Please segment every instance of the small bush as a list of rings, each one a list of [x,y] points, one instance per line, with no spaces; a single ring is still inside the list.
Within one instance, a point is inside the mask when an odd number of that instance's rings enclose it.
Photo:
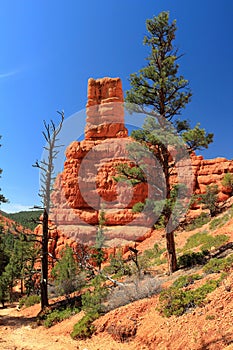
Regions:
[[[103,268],[103,271],[108,274],[114,275],[116,277],[114,278],[119,278],[123,276],[131,275],[131,272],[130,267],[123,258],[121,252],[118,252],[115,256],[111,255],[110,256],[110,265]]]
[[[54,279],[55,286],[57,291],[58,295],[64,295],[68,296],[71,293],[77,290],[81,289],[85,282],[85,273],[79,269],[79,267],[75,259],[73,249],[67,245],[61,252],[61,258],[52,269],[51,274]]]
[[[224,235],[220,235],[214,236],[208,235],[207,231],[202,231],[204,232],[199,232],[189,237],[183,249],[186,250],[187,250],[200,246],[202,250],[207,250],[214,246],[216,248],[220,247],[223,244],[229,240],[228,236]]]
[[[215,319],[215,315],[206,315],[206,320],[214,320]]]
[[[213,230],[217,228],[222,227],[230,218],[231,217],[227,214],[225,214],[225,215],[219,218],[216,218],[212,220],[209,226],[211,230]]]
[[[208,238],[207,237],[207,231],[203,231],[195,234],[188,238],[186,243],[183,249],[186,250],[192,249],[197,247],[206,242]]]
[[[48,328],[54,325],[55,324],[60,322],[66,319],[79,312],[80,310],[77,308],[66,308],[62,310],[54,310],[45,315],[44,326]]]
[[[151,249],[145,250],[142,256],[144,259],[148,261],[147,264],[147,266],[151,266],[158,265],[163,264],[161,263],[165,262],[160,259],[161,255],[166,250],[165,248],[161,249],[158,244],[155,244],[153,248]]]
[[[198,307],[196,306],[201,306],[207,295],[209,293],[216,289],[219,285],[219,281],[211,280],[202,286],[194,290],[189,290],[185,291],[179,288],[173,286],[161,292],[159,300],[160,302],[159,310],[164,316],[169,317],[173,315],[180,316],[186,312],[191,308]]]
[[[203,226],[203,225],[208,223],[210,220],[210,218],[208,214],[206,213],[201,213],[200,216],[196,217],[192,222],[185,227],[186,232],[187,231],[191,231],[197,228],[199,228]]]
[[[20,308],[24,306],[27,307],[33,306],[34,305],[40,303],[41,298],[40,297],[39,295],[33,295],[26,297],[26,296],[20,299],[19,304],[19,306]]]
[[[79,322],[74,325],[73,330],[71,334],[71,337],[74,339],[83,339],[90,338],[95,331],[95,326],[93,325],[93,321],[99,317],[99,316],[98,312],[97,314],[93,313],[94,314],[88,314],[83,317]]]
[[[205,264],[207,260],[206,256],[208,253],[208,251],[203,251],[201,252],[190,252],[183,255],[178,258],[178,267],[181,268],[187,268],[192,267],[196,265],[203,265]]]
[[[177,288],[181,288],[186,287],[191,284],[194,283],[195,280],[198,280],[202,278],[199,274],[195,274],[191,275],[181,276],[176,280],[174,281],[173,286]]]
[[[209,209],[211,217],[213,217],[219,212],[218,199],[218,186],[216,185],[207,185],[206,189],[206,193],[199,195],[200,197],[200,202],[204,204],[204,208],[207,209]]]
[[[209,274],[212,273],[218,273],[222,271],[226,271],[232,267],[233,263],[233,254],[229,256],[229,257],[220,259],[216,258],[211,259],[204,267],[203,270],[204,272]]]
[[[96,276],[92,281],[92,285],[93,289],[90,291],[85,292],[82,296],[82,309],[88,314],[100,314],[105,312],[103,303],[106,298],[108,294],[108,290],[107,289],[103,284],[103,278],[100,276]]]
[[[212,247],[218,248],[229,240],[229,238],[227,235],[221,234],[223,235],[209,236],[206,242],[202,245],[201,249],[204,250],[208,250]]]
[[[229,188],[230,191],[230,195],[233,195],[233,174],[231,173],[226,173],[222,181],[222,185],[228,188]]]
[[[132,212],[135,213],[139,213],[143,211],[145,206],[145,204],[141,202],[137,202],[137,204],[136,202],[132,208]]]
[[[159,219],[157,221],[154,225],[154,228],[159,230],[160,229],[161,229],[165,227],[165,219],[164,215],[160,215]]]
[[[86,314],[79,322],[74,325],[73,331],[70,336],[74,339],[85,339],[91,336],[94,332],[95,328],[92,322],[105,312],[105,309],[103,303],[107,296],[108,292],[106,288],[103,284],[104,278],[98,275],[93,278],[91,285],[93,290],[89,290],[82,295],[82,308]]]

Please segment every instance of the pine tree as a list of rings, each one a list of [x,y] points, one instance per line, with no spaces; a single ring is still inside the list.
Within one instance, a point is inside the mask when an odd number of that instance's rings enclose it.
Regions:
[[[196,196],[200,198],[200,202],[204,204],[204,208],[207,209],[209,209],[211,217],[213,217],[219,212],[218,201],[218,186],[216,185],[209,185],[206,187],[206,191],[204,194],[198,195]]]
[[[172,188],[170,181],[171,170],[169,162],[169,139],[174,132],[185,142],[187,151],[190,152],[199,149],[207,148],[213,139],[213,134],[208,134],[198,124],[192,129],[188,121],[179,119],[183,109],[190,102],[192,94],[189,88],[189,83],[183,76],[178,74],[179,66],[178,61],[181,56],[174,45],[176,29],[176,21],[169,23],[169,12],[162,12],[158,16],[146,21],[146,25],[148,33],[144,39],[144,44],[149,47],[150,52],[147,58],[147,65],[141,69],[137,73],[131,74],[130,79],[131,89],[126,92],[126,101],[129,105],[129,110],[133,104],[133,110],[144,114],[147,116],[142,130],[137,130],[132,132],[132,136],[138,141],[144,144],[150,145],[150,149],[153,150],[163,171],[166,185],[166,198],[168,202],[170,201]],[[177,269],[177,264],[174,237],[174,229],[171,223],[172,205],[165,205],[166,207],[163,212],[164,216],[164,224],[166,228],[166,236],[168,257],[169,271],[172,272]]]
[[[5,268],[5,267],[9,262],[9,256],[5,250],[4,244],[2,236],[3,232],[3,228],[1,224],[0,225],[0,277],[3,272]]]
[[[0,283],[4,291],[4,300],[8,295],[11,301],[13,294],[13,288],[20,280],[20,287],[21,295],[25,293],[24,287],[25,285],[28,296],[32,290],[33,292],[33,286],[34,284],[33,277],[35,273],[34,266],[38,256],[38,251],[35,247],[35,244],[32,236],[27,234],[14,232],[15,233],[5,232],[0,237],[0,262],[1,268]]]
[[[10,257],[9,256],[5,250],[3,239],[2,238],[3,228],[0,224],[0,303],[1,301],[3,308],[4,306],[4,304],[7,298],[8,290],[8,282],[4,274],[5,268],[9,262]]]
[[[101,266],[104,260],[104,255],[103,247],[105,239],[104,233],[105,215],[104,211],[105,210],[101,209],[99,215],[99,224],[97,228],[96,239],[96,243],[94,247],[94,251],[92,254],[92,258],[95,262],[100,272],[101,269]]]
[[[57,290],[60,295],[64,294],[67,296],[71,293],[78,289],[82,284],[82,276],[79,270],[78,265],[74,257],[74,253],[71,247],[67,246],[66,247],[61,253],[61,258],[56,264],[52,271],[52,276],[54,277]],[[78,276],[79,272],[80,274],[78,278]]]

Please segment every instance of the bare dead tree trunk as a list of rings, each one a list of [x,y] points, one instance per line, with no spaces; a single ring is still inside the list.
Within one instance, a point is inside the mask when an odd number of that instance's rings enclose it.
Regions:
[[[43,229],[42,244],[41,265],[41,280],[40,284],[41,288],[41,308],[42,310],[49,305],[48,298],[48,213],[46,209],[44,209],[43,216],[43,223],[42,221]]]
[[[41,292],[41,310],[42,310],[49,305],[48,294],[48,254],[49,226],[49,215],[51,203],[50,197],[53,189],[54,173],[54,161],[59,153],[57,148],[61,146],[57,146],[58,136],[61,130],[63,124],[64,118],[64,112],[58,112],[61,116],[61,120],[57,128],[52,120],[50,124],[47,124],[44,120],[45,131],[42,132],[45,139],[47,143],[46,147],[44,147],[47,152],[47,158],[40,161],[36,161],[34,167],[40,168],[41,174],[41,179],[42,183],[40,191],[40,197],[42,197],[43,209],[42,232],[42,236],[41,263],[41,280],[40,284]]]

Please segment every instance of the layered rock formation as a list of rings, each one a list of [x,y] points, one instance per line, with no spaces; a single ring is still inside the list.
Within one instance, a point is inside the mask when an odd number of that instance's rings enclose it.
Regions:
[[[128,132],[124,124],[124,113],[122,84],[120,78],[104,78],[95,80],[91,78],[88,82],[88,92],[87,90],[88,99],[86,107],[86,117],[85,140],[104,140],[107,138],[126,137],[128,136]]]
[[[219,191],[218,197],[220,202],[226,201],[229,197],[230,189],[222,185],[222,181],[226,173],[233,173],[233,160],[228,160],[225,158],[217,158],[206,160],[201,156],[194,156],[192,159],[192,163],[193,171],[195,179],[195,183],[194,192],[198,194],[199,193],[205,193],[207,187],[205,186],[217,184]]]
[[[107,229],[106,234],[111,244],[116,245],[133,240],[146,232],[151,225],[151,219],[142,214],[138,215],[132,212],[132,207],[136,202],[143,201],[147,198],[148,190],[148,184],[139,184],[133,187],[123,183],[119,184],[113,179],[117,172],[116,168],[119,163],[129,163],[127,147],[132,141],[128,136],[128,132],[124,124],[124,117],[123,94],[120,78],[105,78],[96,80],[88,79],[88,100],[86,108],[86,117],[85,140],[72,142],[66,151],[66,159],[63,173],[59,175],[56,181],[56,190],[53,194],[53,200],[54,206],[51,218],[63,233],[78,242],[90,244],[94,244],[99,218],[99,211],[104,209]]]
[[[88,79],[88,99],[86,113],[85,139],[81,142],[77,141],[72,142],[67,149],[63,172],[57,177],[55,190],[52,197],[54,206],[51,218],[57,225],[59,234],[50,248],[56,253],[62,249],[67,241],[71,245],[76,245],[77,242],[90,244],[94,244],[98,226],[100,209],[105,211],[105,233],[107,244],[111,246],[123,245],[147,235],[156,218],[150,213],[134,214],[131,209],[135,203],[145,200],[150,195],[155,195],[149,183],[142,183],[133,187],[126,183],[120,184],[113,179],[117,172],[116,168],[119,163],[132,164],[132,160],[129,160],[127,146],[132,142],[124,125],[124,117],[123,94],[120,78],[105,78],[96,80]],[[219,201],[225,201],[229,196],[229,189],[222,187],[221,182],[226,172],[233,172],[233,162],[223,158],[218,158],[211,160],[204,160],[202,156],[192,155],[190,163],[193,175],[185,179],[186,183],[191,182],[194,193],[204,193],[208,184],[217,184],[219,188]],[[160,183],[165,180],[159,174]]]

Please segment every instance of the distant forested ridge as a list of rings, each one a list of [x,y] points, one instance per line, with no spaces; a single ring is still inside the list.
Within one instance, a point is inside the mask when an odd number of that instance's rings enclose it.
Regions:
[[[28,228],[32,230],[34,230],[37,225],[36,221],[37,222],[39,220],[40,216],[43,212],[42,210],[32,210],[30,211],[22,211],[15,213],[11,213],[9,214],[2,211],[0,211],[1,215],[2,215],[12,220],[26,228]]]

